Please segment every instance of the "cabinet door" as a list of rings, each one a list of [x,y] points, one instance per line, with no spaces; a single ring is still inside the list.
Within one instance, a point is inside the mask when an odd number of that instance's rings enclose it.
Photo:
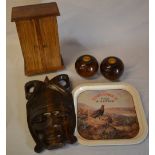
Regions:
[[[46,17],[42,18],[38,18],[26,20],[17,21],[16,24],[20,42],[21,44],[24,59],[25,69],[25,74],[28,75],[32,75],[34,74],[47,72],[57,70],[63,68],[60,52],[59,41],[58,34],[56,17]]]
[[[52,69],[57,68],[57,67],[62,65],[60,51],[59,41],[58,32],[57,20],[56,17],[47,17],[45,18],[40,18],[39,21],[39,25],[41,34],[40,34],[42,41],[44,53],[44,59],[46,63],[46,66],[48,70]]]

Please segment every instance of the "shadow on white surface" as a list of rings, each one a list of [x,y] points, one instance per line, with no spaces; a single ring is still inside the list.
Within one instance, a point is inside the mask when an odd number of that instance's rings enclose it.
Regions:
[[[65,66],[67,67],[71,65],[71,64],[75,62],[72,61],[78,58],[76,57],[80,54],[79,53],[87,50],[85,46],[83,45],[77,40],[73,38],[71,39],[66,39],[62,40],[60,44],[61,52]]]

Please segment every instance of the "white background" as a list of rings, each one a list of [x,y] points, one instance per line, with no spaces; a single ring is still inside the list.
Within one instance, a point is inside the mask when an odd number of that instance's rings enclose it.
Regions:
[[[77,0],[79,1],[71,0],[58,0],[57,2],[61,15],[58,19],[61,51],[66,68],[62,71],[48,74],[49,78],[51,78],[61,73],[65,73],[69,75],[72,82],[73,88],[79,84],[87,82],[108,82],[101,76],[100,72],[93,80],[85,80],[77,75],[74,68],[74,63],[77,57],[86,53],[94,55],[100,63],[105,56],[114,55],[119,57],[124,61],[125,67],[125,71],[121,79],[121,81],[130,83],[136,87],[140,93],[147,120],[149,111],[148,86],[149,81],[148,76],[148,57],[149,53],[148,42],[149,38],[148,29],[148,0]],[[24,67],[22,54],[15,26],[15,23],[10,23],[11,9],[14,6],[39,3],[44,2],[50,2],[52,1],[26,0],[27,1],[19,0],[14,0],[10,1],[7,1],[7,56],[6,54],[7,62],[7,155],[16,155],[20,154],[24,155],[35,154],[33,150],[34,144],[28,129],[26,119],[26,103],[24,91],[24,84],[28,81],[35,79],[44,80],[45,74],[40,76],[26,77],[24,74]],[[112,146],[92,147],[88,147],[77,144],[73,145],[68,145],[64,148],[52,151],[45,151],[44,154],[83,154],[122,155],[126,154],[141,155],[148,155],[148,136],[145,141],[140,144],[131,146]]]

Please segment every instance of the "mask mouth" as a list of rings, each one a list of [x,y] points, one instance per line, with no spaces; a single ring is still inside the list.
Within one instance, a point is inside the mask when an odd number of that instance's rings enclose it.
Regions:
[[[53,133],[50,134],[50,133],[47,135],[46,136],[43,140],[45,147],[50,150],[51,149],[53,149],[61,147],[65,145],[63,137],[61,134],[53,135]]]
[[[61,147],[65,145],[65,140],[64,133],[54,129],[55,128],[47,128],[47,129],[40,131],[42,130],[38,131],[40,132],[36,131],[36,136],[37,134],[38,139],[40,142],[44,147],[45,148],[50,150],[53,149]]]

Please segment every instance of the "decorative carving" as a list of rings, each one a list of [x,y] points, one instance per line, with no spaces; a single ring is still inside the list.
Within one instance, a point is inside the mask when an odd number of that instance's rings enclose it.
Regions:
[[[44,149],[53,149],[61,147],[67,143],[73,144],[77,140],[75,136],[74,135],[73,136],[76,123],[76,119],[72,95],[70,91],[70,84],[68,76],[64,74],[62,74],[50,80],[46,77],[44,82],[35,80],[30,82],[26,83],[25,88],[26,99],[28,100],[27,105],[27,120],[29,129],[33,138],[36,143],[36,145],[34,149],[38,154],[40,152]]]

